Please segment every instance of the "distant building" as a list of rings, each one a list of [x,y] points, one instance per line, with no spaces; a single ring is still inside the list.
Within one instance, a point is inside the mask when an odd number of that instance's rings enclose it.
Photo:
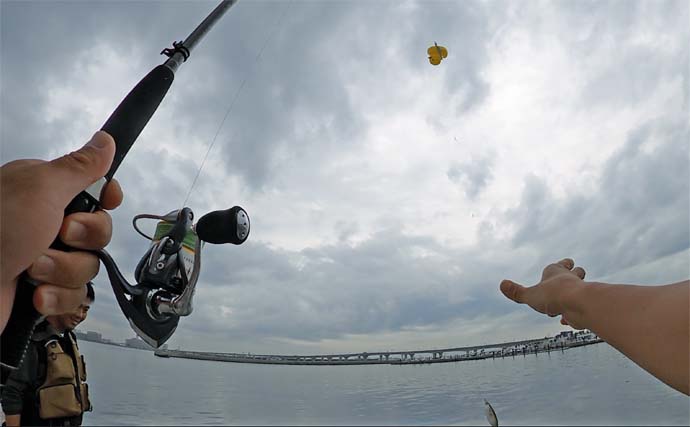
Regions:
[[[133,337],[135,338],[126,339],[125,342],[125,346],[127,347],[147,350],[151,350],[154,348],[139,338],[137,337]]]
[[[101,342],[103,340],[102,337],[101,333],[92,331],[87,331],[85,335],[85,339],[91,341]]]
[[[597,340],[598,336],[589,330],[585,329],[579,331],[574,334],[576,340],[581,341],[588,341]]]

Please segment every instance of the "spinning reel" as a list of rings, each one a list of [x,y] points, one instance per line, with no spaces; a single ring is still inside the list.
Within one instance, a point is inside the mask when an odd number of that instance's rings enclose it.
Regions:
[[[174,211],[162,216],[147,214],[141,214],[134,217],[133,224],[136,231],[151,241],[151,245],[139,262],[134,273],[137,285],[132,285],[125,279],[112,257],[103,248],[96,253],[105,266],[115,295],[121,309],[138,335],[153,347],[158,348],[172,335],[178,324],[180,316],[187,316],[193,311],[192,300],[201,268],[201,250],[204,242],[215,244],[231,243],[239,246],[247,239],[250,229],[250,222],[246,211],[238,206],[226,210],[210,212],[199,219],[197,223],[193,223],[194,216],[192,210],[187,207]],[[139,229],[137,222],[142,219],[159,219],[154,236],[148,236]]]

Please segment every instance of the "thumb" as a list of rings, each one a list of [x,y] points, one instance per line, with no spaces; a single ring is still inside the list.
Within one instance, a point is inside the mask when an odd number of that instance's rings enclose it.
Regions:
[[[48,176],[50,180],[59,184],[54,190],[54,194],[66,205],[79,193],[105,175],[111,166],[115,152],[115,143],[112,137],[104,131],[98,131],[93,136],[90,141],[78,150],[46,163],[42,165],[49,170],[44,176]]]
[[[526,289],[525,287],[509,280],[503,280],[500,285],[500,289],[503,294],[508,298],[515,302],[520,303],[525,303]]]

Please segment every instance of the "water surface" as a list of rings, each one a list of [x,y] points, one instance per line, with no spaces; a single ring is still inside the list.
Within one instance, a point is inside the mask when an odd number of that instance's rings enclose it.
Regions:
[[[690,399],[658,381],[605,343],[544,354],[501,359],[412,366],[294,366],[241,364],[156,357],[150,352],[116,347],[81,341],[80,346],[86,358],[94,411],[85,415],[86,425],[216,425],[220,424],[265,425],[277,424],[308,425],[438,425],[456,424],[488,425],[484,415],[484,398],[493,404],[502,425],[688,425],[690,421]]]

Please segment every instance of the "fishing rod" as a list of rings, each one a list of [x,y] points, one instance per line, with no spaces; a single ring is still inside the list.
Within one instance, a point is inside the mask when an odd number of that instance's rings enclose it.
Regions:
[[[201,247],[204,242],[215,244],[231,243],[237,245],[242,244],[249,236],[250,224],[248,214],[239,205],[226,210],[211,212],[201,217],[195,225],[192,209],[186,207],[161,215],[142,214],[134,217],[133,222],[135,230],[151,240],[150,246],[135,268],[136,285],[132,285],[124,278],[112,257],[105,250],[93,251],[105,265],[112,288],[121,309],[137,334],[153,347],[159,347],[173,334],[181,317],[192,313],[192,299],[200,270]],[[172,85],[176,71],[188,58],[196,45],[237,0],[223,0],[183,42],[173,42],[173,48],[166,48],[160,53],[169,57],[163,64],[156,66],[129,92],[101,128],[115,139],[116,151],[112,164],[106,175],[75,197],[65,209],[64,216],[77,212],[93,212],[100,207],[100,199],[103,188],[110,181],[139,135],[151,118]],[[0,341],[0,365],[2,369],[2,385],[10,372],[18,368],[23,360],[35,327],[44,317],[33,307],[33,294],[37,283],[24,272],[20,277],[11,314]],[[155,219],[159,221],[154,236],[147,236],[139,230],[136,222],[141,219]],[[66,251],[74,250],[56,238],[50,248]]]

